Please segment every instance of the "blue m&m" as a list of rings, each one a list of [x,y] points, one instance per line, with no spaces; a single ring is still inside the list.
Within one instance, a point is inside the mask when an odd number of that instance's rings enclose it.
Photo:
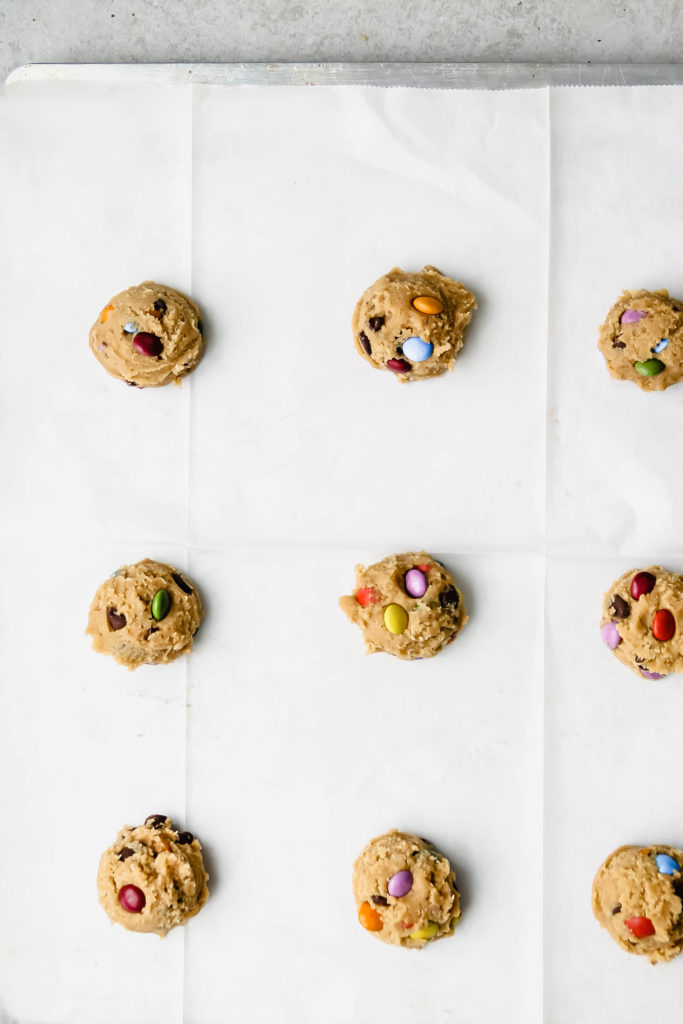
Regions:
[[[656,855],[655,859],[657,867],[659,873],[667,875],[672,875],[676,872],[680,872],[680,867],[676,860],[667,854],[660,853]]]
[[[417,336],[412,336],[402,343],[402,351],[406,358],[412,362],[417,363],[425,361],[432,355],[433,349],[433,345]]]

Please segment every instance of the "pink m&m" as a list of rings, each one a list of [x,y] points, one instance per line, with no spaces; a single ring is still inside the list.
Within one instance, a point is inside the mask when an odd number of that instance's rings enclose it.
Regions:
[[[412,890],[413,884],[413,874],[408,870],[403,870],[392,875],[388,882],[387,889],[389,895],[398,898],[405,896]]]
[[[601,635],[603,642],[610,650],[614,650],[623,641],[614,622],[609,622],[601,628]]]
[[[146,904],[146,898],[144,892],[135,885],[129,884],[122,887],[118,895],[119,901],[123,909],[131,913],[140,913]]]
[[[405,574],[405,589],[410,596],[417,598],[424,596],[428,587],[428,580],[426,574],[418,568],[412,568]]]
[[[628,309],[621,315],[621,323],[634,323],[644,318],[648,315],[646,311],[635,310],[633,309]]]

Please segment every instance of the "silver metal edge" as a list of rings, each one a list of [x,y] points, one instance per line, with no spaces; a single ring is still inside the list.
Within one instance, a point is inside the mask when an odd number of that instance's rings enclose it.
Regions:
[[[326,86],[335,85],[492,90],[542,88],[550,86],[602,86],[675,85],[683,83],[683,64],[630,64],[456,63],[282,63],[173,64],[30,64],[17,68],[7,77],[6,85],[49,80],[63,81],[169,83],[186,82],[217,85],[265,85]]]

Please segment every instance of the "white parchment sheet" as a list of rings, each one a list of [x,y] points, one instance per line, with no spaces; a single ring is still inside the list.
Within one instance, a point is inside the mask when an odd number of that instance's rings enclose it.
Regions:
[[[622,956],[589,917],[590,880],[602,857],[622,841],[676,841],[672,713],[664,746],[655,727],[676,682],[645,689],[601,649],[597,625],[602,589],[636,557],[676,551],[675,394],[645,396],[609,380],[595,349],[596,327],[621,286],[678,286],[672,275],[678,195],[675,131],[660,145],[660,130],[680,119],[683,96],[678,90],[459,92],[393,89],[79,85],[51,82],[10,87],[0,104],[0,307],[3,311],[0,577],[2,829],[0,847],[0,1014],[10,1023],[376,1024],[387,1022],[637,1021],[633,1006],[650,1006],[658,1020],[673,1020],[678,963],[654,969]],[[349,317],[363,288],[394,265],[417,269],[427,262],[464,281],[480,302],[454,374],[407,388],[364,364],[353,350]],[[212,896],[199,916],[161,941],[111,927],[95,898],[96,861],[122,825],[165,811],[203,840]],[[335,604],[353,586],[353,565],[422,546],[450,567],[463,588],[471,621],[453,646],[435,659],[410,664],[363,654],[360,637]],[[465,914],[454,938],[414,955],[379,943],[357,925],[350,888],[351,863],[370,837],[392,826],[427,835],[453,860]],[[191,658],[132,673],[91,651],[83,632],[93,590],[116,566],[148,555],[180,565],[200,587],[207,613]],[[209,341],[203,363],[182,387],[139,392],[107,377],[86,347],[89,326],[112,294],[148,277],[188,291],[201,307]],[[658,815],[653,813],[639,760],[656,762]],[[613,995],[618,970],[633,999]],[[638,144],[632,160],[622,137],[625,125]],[[629,757],[628,726],[638,730],[638,751]],[[614,788],[624,791],[614,806],[597,798]],[[645,493],[656,493],[657,518],[651,518]]]

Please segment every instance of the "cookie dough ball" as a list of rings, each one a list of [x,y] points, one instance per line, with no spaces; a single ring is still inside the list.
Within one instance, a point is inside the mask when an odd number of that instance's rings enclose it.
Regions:
[[[91,603],[86,631],[91,637],[95,651],[113,656],[118,661],[132,670],[143,664],[167,663],[191,651],[193,638],[204,615],[196,587],[174,567],[147,558],[135,564],[124,565],[99,587]]]
[[[617,943],[627,952],[648,957],[651,963],[671,960],[680,953],[683,946],[683,879],[681,873],[683,862],[683,851],[662,844],[648,847],[628,846],[620,847],[607,858],[598,871],[593,883],[592,904],[595,917]]]
[[[631,570],[621,576],[604,595],[600,634],[604,643],[622,663],[638,674],[649,679],[658,679],[669,673],[683,671],[683,577],[659,566],[652,566],[646,570]]]
[[[89,342],[91,350],[110,375],[139,388],[164,386],[170,382],[177,383],[196,367],[204,351],[203,330],[197,307],[192,301],[178,291],[150,280],[115,295],[103,309],[90,330]]]
[[[359,353],[375,368],[392,371],[401,383],[440,375],[453,368],[454,361],[463,344],[465,330],[476,307],[475,297],[459,282],[450,279],[432,266],[426,266],[420,273],[407,273],[398,268],[393,269],[368,288],[355,307],[352,323],[355,344]]]
[[[450,573],[430,555],[423,551],[390,556],[371,566],[356,565],[356,588],[353,594],[341,597],[338,604],[350,620],[359,626],[364,637],[368,654],[381,651],[409,660],[433,656],[454,639],[467,621],[462,595]]]
[[[460,895],[455,883],[455,875],[447,859],[436,850],[430,842],[414,835],[393,830],[370,841],[355,862],[353,870],[353,890],[360,924],[384,942],[410,948],[422,948],[429,942],[452,934],[461,917]]]
[[[683,374],[683,302],[669,297],[668,291],[663,289],[652,292],[644,290],[623,292],[610,310],[600,330],[598,346],[606,361],[610,375],[614,378],[633,381],[642,389],[648,391],[663,390],[680,381]]]
[[[198,913],[208,899],[207,876],[203,863],[200,842],[189,832],[175,829],[170,818],[163,815],[152,815],[140,826],[125,826],[119,833],[114,843],[103,854],[100,860],[97,879],[98,899],[112,921],[131,931],[154,933],[163,936],[174,927],[181,925]]]

